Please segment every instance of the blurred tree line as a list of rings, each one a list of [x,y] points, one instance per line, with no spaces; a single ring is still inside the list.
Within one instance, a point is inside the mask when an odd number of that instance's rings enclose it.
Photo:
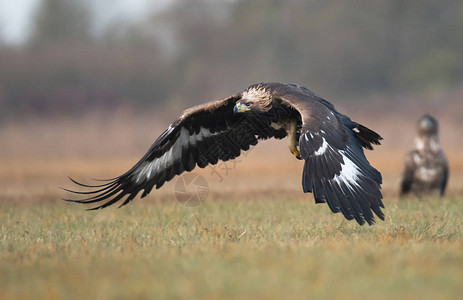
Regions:
[[[158,104],[188,106],[228,95],[256,82],[265,81],[294,82],[308,87],[328,98],[351,99],[376,94],[403,94],[426,90],[458,89],[463,82],[463,0],[422,1],[376,0],[227,0],[175,0],[167,7],[135,22],[126,22],[121,19],[102,31],[95,31],[95,17],[90,0],[42,0],[33,18],[31,33],[28,42],[18,46],[0,45],[0,117],[20,113],[75,113],[103,107],[126,105],[142,108]]]

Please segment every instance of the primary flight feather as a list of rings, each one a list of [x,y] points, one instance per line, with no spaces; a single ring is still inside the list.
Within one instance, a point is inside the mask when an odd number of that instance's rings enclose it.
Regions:
[[[332,104],[305,88],[294,84],[274,83],[257,83],[232,96],[188,109],[161,134],[143,157],[129,170],[120,176],[98,185],[86,185],[71,179],[75,184],[93,190],[87,191],[68,191],[76,194],[85,195],[85,199],[65,199],[74,202],[98,205],[92,209],[100,209],[121,201],[120,206],[127,205],[141,190],[143,199],[154,187],[159,188],[176,175],[193,170],[197,165],[202,168],[210,164],[216,164],[219,160],[226,161],[235,158],[262,139],[287,137],[289,150],[296,158],[305,160],[302,177],[303,192],[313,192],[316,203],[327,203],[334,213],[341,212],[349,220],[355,219],[360,225],[374,223],[374,214],[384,221],[381,187],[382,179],[381,174],[370,165],[364,154],[362,147],[372,150],[372,144],[379,145],[382,138],[375,132],[353,121],[348,117],[338,112]]]

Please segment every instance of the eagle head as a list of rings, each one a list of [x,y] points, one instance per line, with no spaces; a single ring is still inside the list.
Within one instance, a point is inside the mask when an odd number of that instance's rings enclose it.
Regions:
[[[426,114],[422,116],[422,117],[418,122],[418,133],[421,135],[427,135],[425,136],[433,135],[437,134],[438,130],[438,124],[436,119],[430,115]]]
[[[235,105],[233,110],[235,114],[237,113],[250,112],[259,113],[263,113],[268,112],[272,106],[271,93],[264,88],[260,88],[258,87],[251,87],[241,93],[241,99],[237,101]]]

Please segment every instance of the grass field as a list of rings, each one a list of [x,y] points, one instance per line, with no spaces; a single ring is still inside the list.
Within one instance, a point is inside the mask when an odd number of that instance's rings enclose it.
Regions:
[[[57,187],[72,187],[66,175],[88,183],[88,178],[109,178],[119,175],[130,167],[149,145],[151,137],[147,136],[144,122],[136,119],[126,128],[107,125],[97,132],[95,123],[78,120],[72,123],[36,125],[27,123],[0,132],[3,145],[0,160],[0,299],[195,299],[218,299],[223,298],[246,299],[336,298],[349,299],[369,298],[378,299],[460,299],[463,291],[463,157],[457,131],[443,132],[451,168],[448,193],[443,199],[397,199],[397,190],[403,154],[413,143],[404,137],[398,142],[399,127],[389,128],[387,123],[375,125],[385,138],[383,145],[367,155],[372,164],[382,172],[386,220],[369,227],[346,221],[341,215],[331,213],[326,204],[315,205],[311,194],[303,194],[301,186],[301,163],[290,155],[284,142],[268,142],[230,164],[195,171],[206,178],[209,188],[207,200],[200,207],[188,208],[174,200],[175,179],[143,200],[138,199],[124,208],[87,212],[79,205],[59,200],[70,195]]]
[[[344,221],[341,216],[329,213],[327,207],[279,194],[269,198],[263,195],[250,200],[231,199],[227,201],[210,200],[197,208],[187,208],[175,202],[143,203],[120,210],[101,211],[96,213],[83,212],[81,208],[64,203],[26,204],[0,204],[1,229],[0,252],[0,299],[44,299],[69,298],[80,299],[90,297],[101,299],[116,298],[258,298],[256,299],[330,297],[356,299],[365,297],[379,299],[395,297],[415,299],[459,298],[463,292],[463,198],[398,201],[394,199],[387,199],[387,220],[372,227],[361,227],[354,223]]]
[[[4,162],[12,171],[12,178],[3,173],[0,209],[1,230],[0,239],[0,299],[79,299],[91,297],[100,299],[197,298],[207,299],[228,298],[248,299],[307,298],[311,297],[354,299],[366,297],[380,299],[395,297],[411,299],[459,298],[463,292],[463,200],[457,182],[460,178],[454,178],[449,196],[443,199],[396,199],[393,189],[398,179],[385,172],[385,190],[386,220],[371,227],[358,225],[330,212],[327,205],[315,205],[312,196],[301,193],[299,172],[290,165],[272,173],[269,164],[249,165],[245,161],[220,181],[206,169],[202,173],[209,180],[210,192],[206,202],[195,208],[184,207],[173,199],[173,184],[169,184],[152,196],[121,209],[108,209],[96,212],[85,212],[81,206],[60,201],[67,194],[56,187],[67,184],[63,175],[95,172],[103,175],[124,169],[129,162],[118,164],[105,162],[100,165],[91,163],[38,162],[16,169],[13,162]],[[46,177],[39,177],[41,167],[47,167]],[[256,176],[251,189],[248,185]]]

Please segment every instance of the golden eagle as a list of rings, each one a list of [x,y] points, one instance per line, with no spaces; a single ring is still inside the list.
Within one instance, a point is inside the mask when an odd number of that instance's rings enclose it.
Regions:
[[[411,192],[418,196],[429,195],[433,194],[442,196],[444,194],[448,179],[448,165],[446,157],[441,149],[438,138],[438,123],[436,119],[426,113],[418,122],[417,127],[418,136],[415,139],[415,148],[405,156],[400,191],[401,196]]]
[[[327,202],[333,213],[341,212],[349,220],[355,219],[361,225],[374,223],[373,211],[380,219],[384,220],[381,189],[382,175],[370,165],[361,147],[372,149],[372,144],[379,145],[382,138],[376,133],[337,111],[332,104],[316,95],[308,89],[294,84],[274,83],[257,83],[234,95],[188,109],[159,136],[145,155],[127,172],[100,185],[86,185],[71,179],[77,185],[95,190],[81,192],[66,190],[77,194],[86,195],[85,199],[76,200],[64,199],[80,203],[99,203],[91,210],[107,207],[127,197],[120,206],[125,205],[135,198],[138,193],[143,190],[141,197],[145,197],[154,187],[159,188],[166,182],[185,171],[192,171],[197,164],[201,169],[220,160],[225,161],[235,158],[262,139],[287,137],[289,150],[298,158],[305,161],[302,177],[303,192],[313,192],[316,204]]]

